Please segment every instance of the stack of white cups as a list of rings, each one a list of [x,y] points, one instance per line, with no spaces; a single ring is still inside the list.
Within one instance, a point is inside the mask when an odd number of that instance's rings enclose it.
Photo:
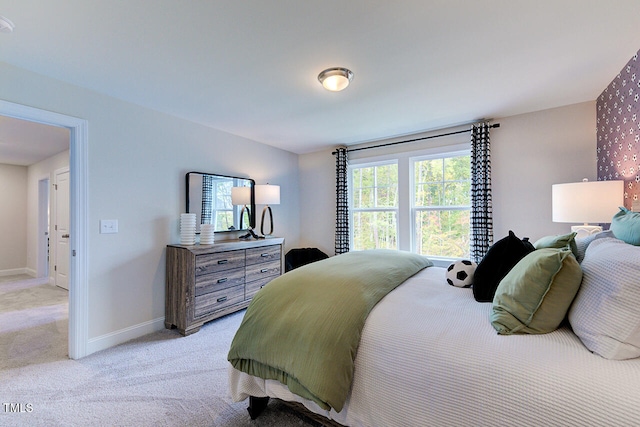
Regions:
[[[214,244],[214,228],[212,224],[202,224],[201,227],[200,240],[200,244],[203,245],[210,245]]]
[[[183,213],[180,217],[180,243],[183,245],[194,245],[196,238],[196,213]]]

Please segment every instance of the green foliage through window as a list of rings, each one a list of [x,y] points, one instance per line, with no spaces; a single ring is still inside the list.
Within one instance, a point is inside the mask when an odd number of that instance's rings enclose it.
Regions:
[[[469,258],[470,222],[470,155],[461,156],[427,159],[414,161],[414,217],[414,251],[420,254],[454,258]]]
[[[399,165],[397,161],[350,167],[351,250],[361,250],[379,248],[397,249],[401,247],[398,237],[399,229],[408,235],[412,231],[411,251],[428,256],[447,258],[468,258],[470,238],[470,154],[457,152],[436,157],[405,158]],[[413,169],[413,175],[403,169],[403,176],[410,180],[411,189],[405,188],[400,197],[399,187],[399,167]],[[408,249],[409,243],[405,242],[401,246]],[[400,218],[405,218],[404,223],[399,224]]]
[[[379,248],[398,249],[397,234],[398,182],[398,163],[391,163],[351,169],[351,176],[352,238],[353,236],[352,250],[359,250]]]

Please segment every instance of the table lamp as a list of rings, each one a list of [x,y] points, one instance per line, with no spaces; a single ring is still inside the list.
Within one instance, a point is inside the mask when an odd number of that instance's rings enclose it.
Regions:
[[[620,180],[598,181],[589,181],[585,179],[581,182],[558,184],[552,185],[552,222],[581,223],[583,225],[574,225],[570,229],[577,233],[576,237],[584,237],[602,231],[602,227],[598,225],[592,225],[588,223],[610,223],[614,215],[623,204],[623,190],[624,182]]]

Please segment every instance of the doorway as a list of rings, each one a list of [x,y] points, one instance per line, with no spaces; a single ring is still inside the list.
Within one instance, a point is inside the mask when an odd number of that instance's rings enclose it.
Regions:
[[[48,111],[0,100],[0,115],[66,128],[70,130],[69,195],[69,236],[68,240],[70,256],[68,276],[69,298],[69,358],[76,359],[83,357],[87,354],[88,336],[87,242],[88,202],[87,189],[88,175],[88,155],[87,151],[88,139],[88,122],[85,120]]]

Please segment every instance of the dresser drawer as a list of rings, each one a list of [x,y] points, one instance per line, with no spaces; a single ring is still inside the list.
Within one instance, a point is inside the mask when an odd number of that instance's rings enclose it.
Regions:
[[[252,281],[259,280],[266,277],[280,275],[281,263],[280,259],[277,260],[253,265],[247,265],[245,279],[247,283]]]
[[[201,275],[214,273],[225,270],[237,268],[241,268],[245,266],[245,250],[238,250],[236,251],[231,251],[200,255],[196,256],[196,265],[195,272],[196,276]]]
[[[251,299],[260,289],[266,285],[271,281],[279,276],[275,275],[275,276],[264,277],[260,279],[250,282],[246,282],[245,295],[245,299]]]
[[[196,282],[195,295],[198,296],[218,290],[240,285],[243,285],[245,281],[245,272],[244,268],[238,268],[227,270],[212,274],[203,274],[196,276]]]
[[[246,249],[246,265],[249,266],[254,264],[267,262],[276,260],[281,261],[281,245],[274,245],[274,246]]]
[[[214,311],[219,310],[231,305],[244,301],[244,293],[245,287],[242,285],[215,291],[199,296],[195,297],[194,317],[200,317],[208,314]]]

